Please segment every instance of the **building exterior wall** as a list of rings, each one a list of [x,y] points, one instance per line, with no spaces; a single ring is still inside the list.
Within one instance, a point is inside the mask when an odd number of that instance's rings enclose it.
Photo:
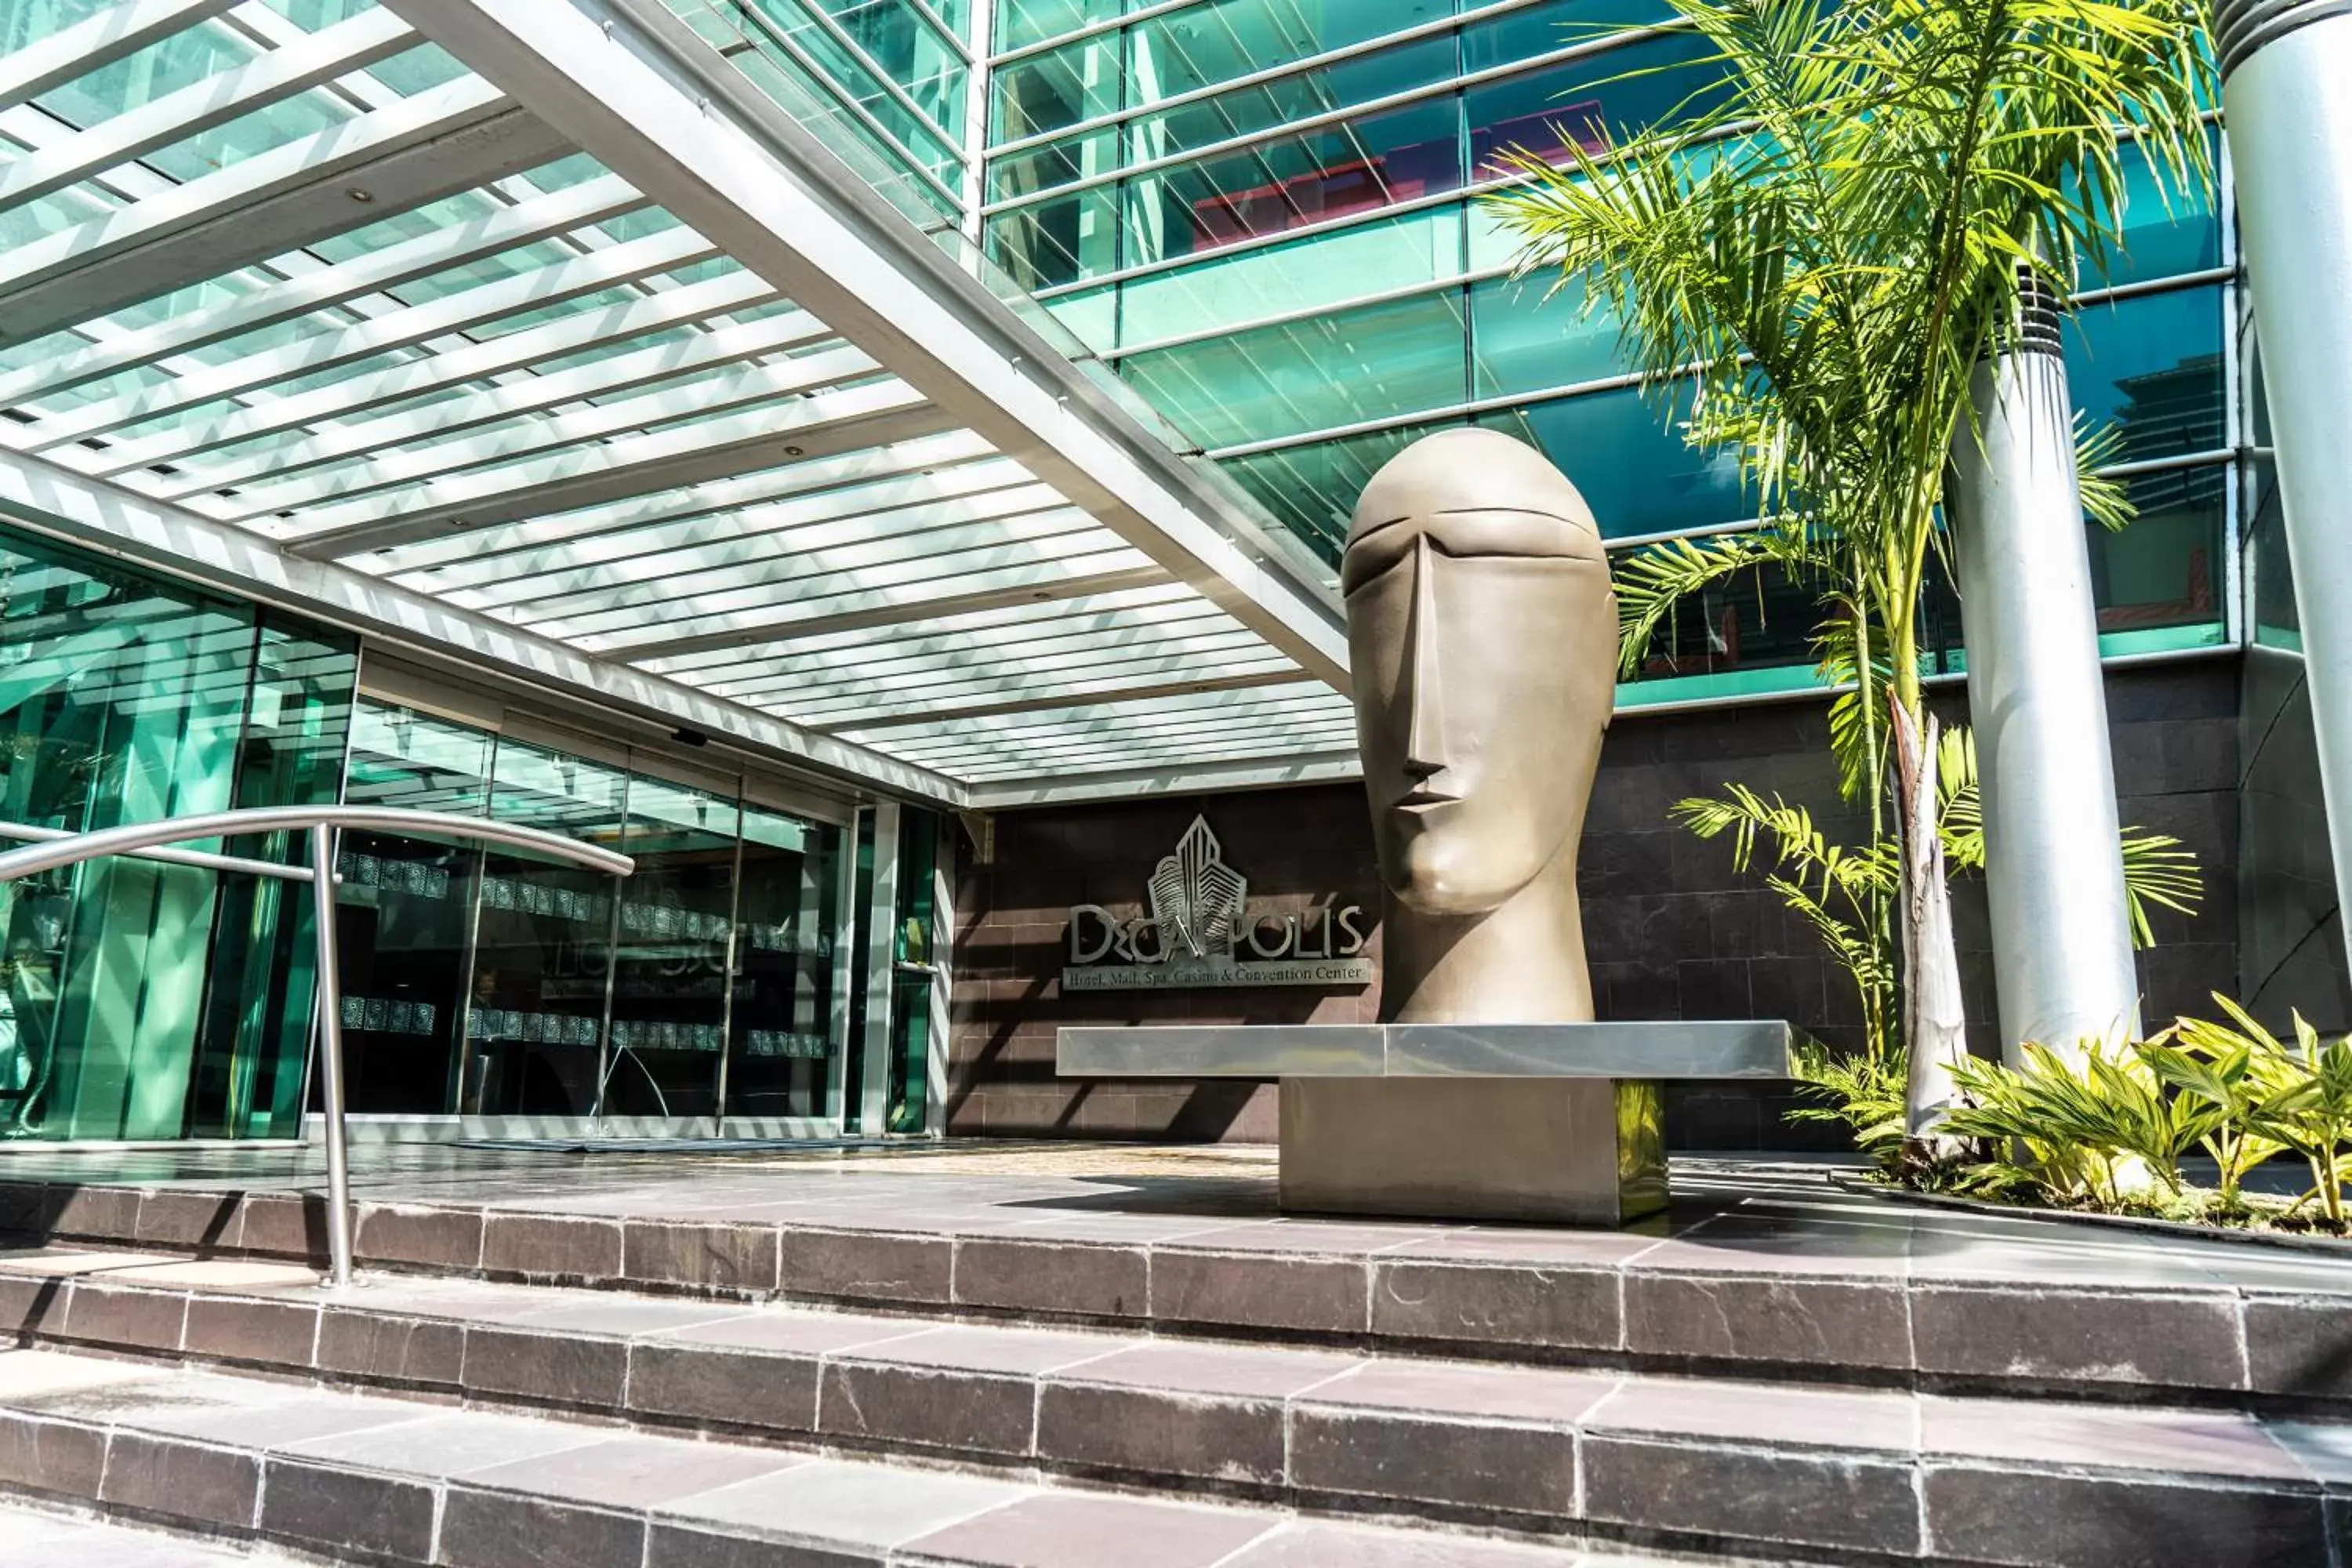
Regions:
[[[1268,1140],[1276,1133],[1272,1091],[1239,1083],[1061,1083],[1053,1075],[1054,1031],[1061,1024],[1356,1022],[1374,1016],[1378,989],[1062,994],[1071,904],[1098,903],[1122,913],[1143,909],[1145,878],[1197,815],[1219,836],[1227,862],[1249,877],[1251,901],[1291,910],[1336,900],[1377,910],[1377,876],[1360,789],[1344,784],[1045,809],[999,816],[987,864],[966,845],[957,900],[960,924],[949,1091],[949,1131],[974,1135]],[[1727,843],[1700,841],[1667,820],[1675,801],[1738,781],[1809,808],[1831,837],[1860,842],[1868,826],[1838,798],[1822,702],[1792,701],[1669,714],[1621,715],[1609,734],[1580,860],[1589,956],[1601,1016],[1641,1019],[1785,1017],[1840,1047],[1861,1045],[1860,1013],[1850,990],[1812,934],[1754,874],[1735,870]],[[2179,836],[2203,866],[2209,903],[2193,921],[2158,913],[2159,948],[2141,956],[2149,1018],[2167,1018],[2237,985],[2237,668],[2228,657],[2112,671],[2108,697],[2125,823]],[[1670,1135],[1680,1148],[1834,1147],[1835,1134],[1783,1122],[1787,1091],[1729,1086],[1676,1091],[1670,1100]],[[1957,903],[1972,1033],[1979,1050],[1995,1048],[1991,975],[1980,889],[1963,882]],[[1964,718],[1956,688],[1938,705]]]
[[[1580,488],[1619,553],[1740,524],[1754,512],[1730,455],[1686,448],[1671,399],[1629,386],[1613,321],[1580,318],[1576,292],[1508,276],[1515,247],[1477,199],[1507,182],[1496,155],[1512,147],[1559,159],[1561,131],[1592,145],[1667,114],[1705,79],[1687,66],[1708,53],[1691,34],[1646,26],[1670,17],[1664,5],[1600,9],[1584,0],[995,0],[988,90],[983,245],[1009,281],[1043,300],[1097,356],[1330,563],[1360,486],[1387,458],[1431,430],[1471,423],[1498,426],[1546,451]],[[2228,222],[2210,205],[2164,194],[2125,147],[2126,244],[2101,275],[2084,278],[2064,344],[2074,401],[2094,424],[2114,424],[2140,521],[2124,534],[2090,534],[2104,648],[2114,656],[2226,643],[2237,394],[2224,328],[2231,309]],[[1620,707],[1801,689],[1812,682],[1810,597],[1765,570],[1694,601],[1657,637]],[[1927,630],[1938,658],[1957,645],[1958,616],[1942,592]]]

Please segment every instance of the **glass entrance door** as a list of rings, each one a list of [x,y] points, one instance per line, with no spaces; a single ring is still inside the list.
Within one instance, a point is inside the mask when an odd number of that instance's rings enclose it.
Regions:
[[[741,801],[739,789],[662,776],[631,752],[625,767],[368,700],[355,719],[348,799],[497,816],[616,847],[637,861],[633,876],[616,879],[512,853],[396,836],[350,834],[343,844],[338,900],[346,973],[345,1026],[354,1115],[465,1118],[478,1131],[492,1135],[805,1136],[839,1130],[841,1047],[846,1029],[842,950],[844,826]]]

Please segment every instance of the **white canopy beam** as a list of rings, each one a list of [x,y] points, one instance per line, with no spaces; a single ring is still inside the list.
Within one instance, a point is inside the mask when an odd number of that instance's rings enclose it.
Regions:
[[[1002,301],[951,262],[848,168],[656,0],[385,0],[416,27],[639,188],[659,190],[668,208],[900,376],[950,416],[1057,489],[1171,574],[1194,585],[1320,679],[1345,688],[1345,631],[1329,591],[1289,567],[1288,545],[1228,489],[1178,458]]]
[[[169,316],[147,328],[109,335],[87,347],[70,349],[0,377],[0,407],[47,397],[149,363],[277,325],[490,256],[632,212],[650,204],[617,176],[605,176],[496,210],[470,222],[454,224],[352,259],[320,268],[209,309]]]
[[[1165,573],[1156,565],[1136,563],[1130,551],[1106,552],[1113,558],[1105,564],[1063,563],[1050,578],[1044,574],[998,585],[924,598],[900,593],[866,595],[826,613],[796,618],[761,617],[734,629],[635,644],[623,654],[635,663],[787,637],[808,637],[942,616],[968,611],[1165,583]]]
[[[889,382],[824,394],[783,405],[561,452],[478,474],[460,474],[392,493],[323,507],[286,526],[291,550],[312,558],[335,558],[442,535],[449,531],[505,523],[773,467],[804,458],[856,450],[935,433],[953,421],[905,385]]]
[[[0,260],[0,335],[24,342],[225,274],[358,226],[354,213],[390,216],[544,163],[568,150],[560,136],[478,78],[464,78],[386,109],[374,110],[99,217],[16,247]]]
[[[364,12],[242,65],[202,79],[89,128],[0,168],[0,208],[16,206],[51,195],[112,168],[382,61],[420,42],[398,16],[380,10]]]
[[[0,59],[0,110],[28,101],[227,9],[234,0],[126,0]]]
[[[26,432],[27,448],[44,452],[184,410],[195,409],[467,331],[521,311],[540,310],[714,257],[717,248],[688,229],[674,228],[575,258],[530,270],[175,376],[163,384],[133,391],[45,419]],[[118,446],[100,460],[107,474],[170,460],[206,447],[245,440],[327,418],[351,404],[431,392],[452,372],[463,379],[483,378],[530,361],[512,357],[520,351],[546,354],[569,322],[557,322],[518,343],[503,337],[417,363],[395,365],[302,394],[262,396],[252,405]]]

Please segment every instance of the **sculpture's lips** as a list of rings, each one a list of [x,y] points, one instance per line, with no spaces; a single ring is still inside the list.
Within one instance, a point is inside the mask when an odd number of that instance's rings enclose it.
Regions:
[[[1393,802],[1396,808],[1411,810],[1427,808],[1456,803],[1460,796],[1421,784]]]

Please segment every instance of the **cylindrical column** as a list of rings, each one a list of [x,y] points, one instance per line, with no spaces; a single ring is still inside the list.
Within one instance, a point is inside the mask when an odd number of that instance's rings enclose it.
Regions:
[[[314,899],[319,1052],[329,1184],[327,1225],[332,1284],[339,1289],[350,1287],[352,1278],[352,1216],[351,1208],[341,1026],[341,994],[335,930],[335,862],[332,826],[321,822],[310,829]]]
[[[2131,947],[2095,605],[2055,300],[2035,281],[2026,288],[2018,328],[1975,374],[1973,425],[1957,435],[1948,503],[1963,615],[1971,723],[1976,739],[1985,829],[1987,893],[2004,1054],[2014,1065],[2028,1040],[2061,1048],[2138,1029],[2138,990]]]
[[[2345,384],[2352,365],[2352,0],[2222,0],[2217,10],[2217,42],[2224,81],[2224,125],[2234,171],[2242,254],[2245,257],[2265,388],[2336,884],[2344,908],[2352,909],[2352,409]]]

